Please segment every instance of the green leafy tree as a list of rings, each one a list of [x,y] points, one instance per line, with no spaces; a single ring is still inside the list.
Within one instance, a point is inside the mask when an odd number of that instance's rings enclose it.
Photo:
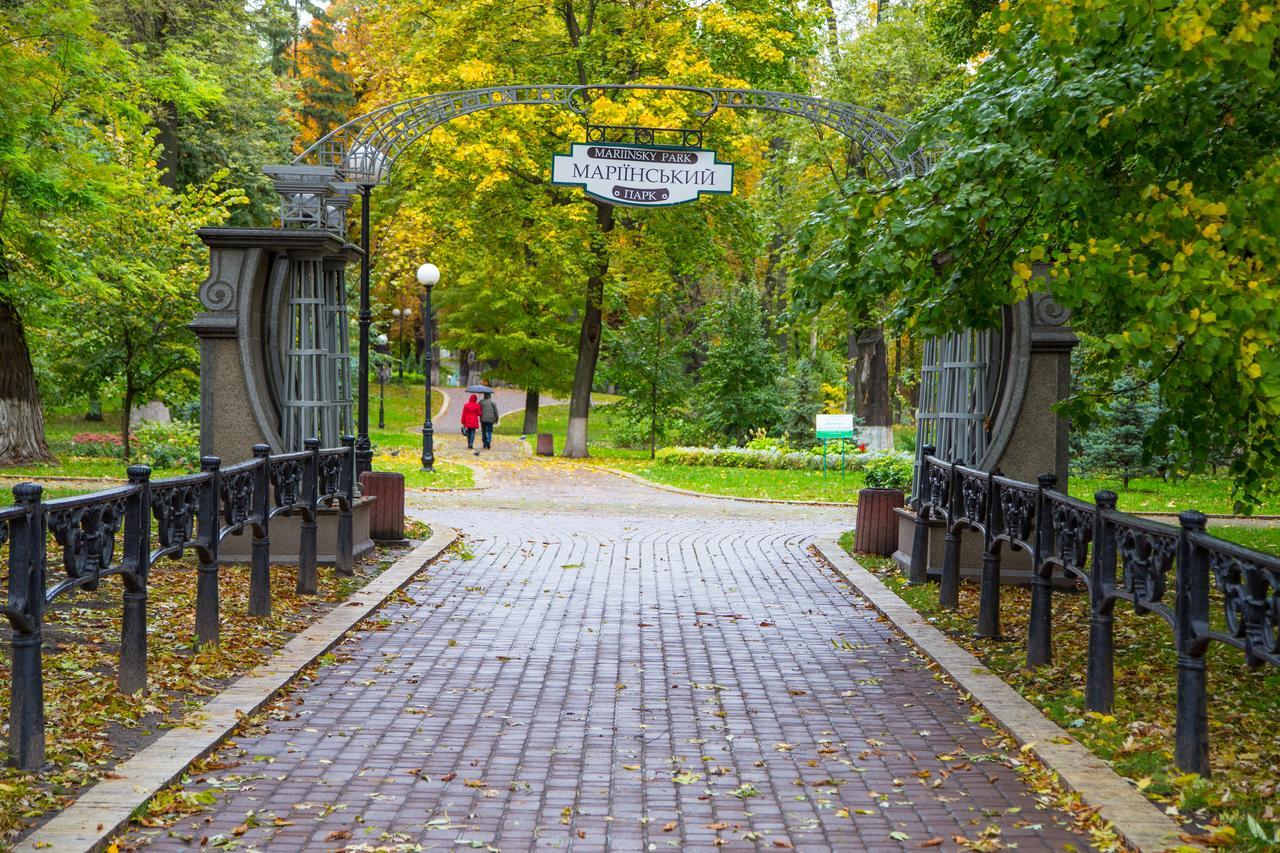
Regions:
[[[131,57],[93,27],[93,11],[84,0],[19,3],[0,16],[0,79],[5,80],[5,94],[0,100],[0,464],[47,459],[43,414],[27,333],[28,321],[66,323],[82,319],[44,311],[66,285],[74,286],[84,271],[83,257],[72,249],[72,235],[118,211],[111,203],[119,173],[110,158],[112,135],[129,135],[139,131],[139,115],[130,102]]]
[[[652,312],[634,317],[607,341],[608,355],[604,378],[616,386],[624,400],[616,404],[632,424],[638,425],[646,436],[652,459],[656,457],[656,445],[668,436],[673,423],[684,408],[688,387],[682,364],[682,349],[678,336],[672,333],[670,319],[664,315],[662,302],[658,301]]]
[[[1099,353],[1064,411],[1081,427],[1098,417],[1107,389],[1129,370],[1138,382],[1159,382],[1166,409],[1143,441],[1152,456],[1168,453],[1178,467],[1200,471],[1231,447],[1230,471],[1242,506],[1253,505],[1280,482],[1280,445],[1274,428],[1280,413],[1280,214],[1280,92],[1276,63],[1280,18],[1268,8],[1218,0],[1201,4],[1166,4],[1136,0],[1025,0],[1008,12],[997,12],[995,51],[962,94],[928,111],[907,145],[926,144],[935,157],[931,171],[885,191],[855,195],[841,255],[849,267],[848,290],[894,299],[898,316],[925,332],[995,324],[1001,308],[1047,288],[1073,315],[1073,324],[1099,341]]]
[[[289,161],[295,128],[288,116],[294,93],[274,71],[270,39],[288,2],[274,0],[248,5],[241,0],[154,0],[144,4],[131,0],[97,0],[95,7],[101,18],[100,26],[136,56],[137,104],[146,110],[157,132],[158,160],[166,186],[178,190],[205,182],[216,172],[227,169],[232,185],[244,188],[250,200],[232,222],[239,225],[268,225],[276,216],[278,200],[270,180],[262,171],[263,164]]]
[[[703,419],[710,429],[740,445],[754,429],[774,430],[779,424],[783,409],[779,387],[781,372],[776,351],[764,324],[756,291],[750,285],[738,285],[726,292],[721,300],[712,305],[704,329],[709,341],[705,362],[700,370],[698,387],[690,402],[691,410]]]

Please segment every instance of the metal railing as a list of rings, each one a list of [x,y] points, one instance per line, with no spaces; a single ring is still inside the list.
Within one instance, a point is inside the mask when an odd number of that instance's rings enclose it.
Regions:
[[[1090,613],[1085,709],[1110,714],[1114,700],[1114,606],[1127,601],[1138,614],[1156,614],[1169,625],[1177,657],[1175,763],[1183,771],[1210,775],[1206,653],[1214,641],[1242,650],[1249,666],[1280,665],[1280,559],[1207,534],[1205,514],[1184,510],[1176,527],[1118,511],[1115,492],[1098,491],[1092,504],[1057,491],[1055,475],[1041,475],[1033,485],[933,457],[934,447],[925,446],[922,481],[915,499],[916,516],[909,579],[912,584],[926,583],[930,519],[941,520],[945,524],[944,555],[938,601],[945,610],[959,607],[961,541],[967,532],[982,536],[983,548],[977,636],[999,638],[1001,554],[1005,546],[1031,555],[1032,575],[1026,666],[1048,665],[1052,657],[1052,613],[1055,576],[1080,581],[1089,593]]]
[[[20,769],[38,769],[45,761],[45,726],[42,669],[42,629],[47,606],[72,590],[95,591],[103,580],[118,576],[124,589],[118,685],[121,692],[134,693],[147,687],[147,613],[148,581],[151,568],[161,559],[181,559],[189,549],[198,559],[194,642],[198,645],[219,642],[219,545],[227,536],[248,532],[252,537],[248,614],[258,616],[270,614],[270,520],[280,515],[298,515],[301,520],[296,592],[313,595],[317,590],[317,519],[321,504],[338,508],[335,568],[339,574],[352,574],[352,517],[356,479],[353,437],[345,436],[340,447],[321,450],[318,439],[307,439],[303,451],[273,456],[268,445],[254,445],[253,458],[224,468],[217,456],[202,457],[200,473],[152,481],[147,465],[128,466],[128,484],[94,493],[45,501],[39,483],[23,483],[13,487],[15,504],[0,508],[0,545],[8,544],[8,596],[0,611],[11,625],[12,657],[9,757]],[[62,572],[51,571],[47,558],[49,537],[62,549]]]

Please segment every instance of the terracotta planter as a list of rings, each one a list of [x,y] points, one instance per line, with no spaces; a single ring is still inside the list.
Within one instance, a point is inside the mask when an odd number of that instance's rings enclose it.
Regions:
[[[855,548],[856,552],[889,556],[896,550],[898,539],[897,519],[893,510],[904,506],[904,491],[897,489],[864,488],[859,491],[857,502]]]

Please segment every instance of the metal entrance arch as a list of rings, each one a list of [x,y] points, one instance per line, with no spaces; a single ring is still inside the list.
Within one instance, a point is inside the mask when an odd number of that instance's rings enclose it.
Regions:
[[[404,151],[436,127],[461,116],[505,107],[544,106],[565,108],[585,118],[593,100],[613,92],[680,92],[706,101],[690,115],[704,122],[721,109],[766,111],[803,118],[836,131],[848,139],[865,174],[890,180],[925,170],[929,164],[923,150],[905,154],[898,152],[907,125],[898,119],[858,105],[799,94],[763,90],[648,84],[554,84],[502,86],[426,95],[393,103],[358,117],[333,130],[295,158],[291,164],[265,167],[281,198],[281,223],[284,228],[324,230],[345,238],[348,212],[354,194],[362,197],[356,457],[359,471],[369,470],[372,455],[368,432],[368,400],[369,330],[372,321],[369,296],[369,213],[372,188],[388,180],[394,164]],[[334,398],[339,393],[330,380],[310,377],[311,363],[290,354],[284,370],[299,379],[285,390],[315,388]],[[287,409],[306,411],[313,401],[305,396],[282,402]],[[425,446],[430,446],[432,427],[424,422]]]
[[[355,118],[324,136],[293,160],[292,168],[332,169],[332,179],[362,185],[384,183],[398,157],[412,144],[438,126],[467,114],[513,106],[550,106],[563,108],[586,117],[592,100],[610,92],[687,92],[707,102],[691,116],[704,122],[721,109],[767,111],[804,118],[834,130],[851,140],[869,171],[890,179],[925,169],[928,161],[920,150],[904,156],[896,151],[908,125],[886,114],[850,103],[803,95],[764,90],[637,84],[559,85],[503,86],[426,95],[397,102]],[[283,211],[285,224],[325,226],[320,208],[304,211]],[[273,167],[267,171],[274,176],[281,168]]]

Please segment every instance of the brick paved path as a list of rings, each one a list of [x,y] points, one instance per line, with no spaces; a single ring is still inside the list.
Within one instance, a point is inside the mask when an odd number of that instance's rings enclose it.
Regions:
[[[1024,850],[1088,848],[1056,811],[1041,809],[1014,771],[994,760],[989,731],[965,720],[971,712],[874,614],[849,597],[805,551],[812,535],[848,524],[843,511],[704,500],[658,492],[597,472],[559,467],[521,473],[485,492],[425,498],[424,518],[466,529],[471,558],[453,557],[407,588],[412,603],[390,604],[383,613],[389,625],[357,634],[338,647],[339,660],[298,690],[290,712],[239,738],[232,762],[188,790],[212,789],[219,798],[210,817],[188,818],[168,833],[134,833],[129,840],[162,849],[186,849],[220,833],[244,849],[311,850],[420,844],[429,849],[711,850],[715,849],[902,850],[939,837],[947,851],[985,831]],[[233,836],[252,810],[259,824]]]

